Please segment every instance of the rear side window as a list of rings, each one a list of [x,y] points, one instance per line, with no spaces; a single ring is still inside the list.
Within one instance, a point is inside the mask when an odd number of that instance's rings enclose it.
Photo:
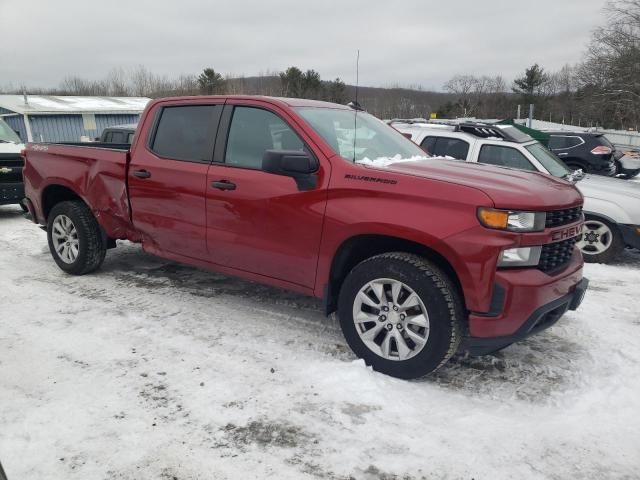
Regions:
[[[466,141],[454,138],[444,137],[426,137],[421,146],[433,155],[445,157],[446,156],[462,160],[466,160],[469,148],[469,145]]]
[[[305,146],[298,136],[282,119],[273,113],[259,108],[247,107],[235,107],[229,132],[225,157],[225,163],[235,166],[253,169],[261,169],[263,156],[266,150],[304,150]]]
[[[578,136],[551,136],[549,140],[549,149],[566,149],[575,147],[584,143],[582,139]]]
[[[222,109],[222,105],[199,105],[197,106],[187,106],[165,107],[161,112],[151,146],[151,150],[162,157],[170,159],[209,163],[212,158],[217,126]]]
[[[462,160],[466,160],[469,148],[469,144],[465,141],[459,139],[443,137],[437,138],[436,147],[436,155],[441,156],[446,156]]]
[[[422,149],[426,151],[428,153],[434,155],[437,137],[425,137],[422,142],[421,145]]]
[[[480,151],[478,162],[488,164],[513,168],[532,171],[538,171],[525,156],[520,152],[512,147],[508,147],[495,145],[483,145]]]

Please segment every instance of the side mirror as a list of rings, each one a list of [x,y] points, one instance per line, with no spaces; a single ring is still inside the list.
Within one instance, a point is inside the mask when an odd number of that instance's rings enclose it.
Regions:
[[[262,165],[263,171],[279,175],[293,177],[300,191],[301,190],[311,190],[317,186],[317,177],[315,174],[319,168],[318,160],[307,152],[294,150],[266,150],[263,156]]]

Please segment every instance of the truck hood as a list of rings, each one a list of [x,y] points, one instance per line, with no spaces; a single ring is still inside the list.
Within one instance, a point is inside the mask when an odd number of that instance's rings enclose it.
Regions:
[[[395,162],[381,168],[387,171],[422,177],[428,179],[462,185],[482,191],[491,198],[496,208],[531,210],[538,210],[560,209],[582,203],[582,195],[570,182],[544,174],[482,164],[470,163],[456,160],[436,159],[425,159],[423,160]]]
[[[1,142],[0,143],[0,154],[14,153],[18,154],[22,151],[21,150],[25,148],[24,144],[7,143]]]
[[[625,204],[632,202],[640,206],[638,202],[640,199],[640,183],[627,180],[609,177],[593,175],[588,175],[575,184],[585,197],[591,197],[613,201],[619,204]]]

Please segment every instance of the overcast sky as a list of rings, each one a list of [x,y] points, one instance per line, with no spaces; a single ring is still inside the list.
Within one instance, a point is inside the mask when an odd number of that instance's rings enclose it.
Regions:
[[[316,69],[325,80],[340,77],[348,83],[355,83],[355,51],[360,48],[360,84],[370,86],[419,85],[440,91],[444,82],[456,73],[501,74],[510,81],[528,66],[537,62],[550,71],[580,60],[593,28],[602,23],[604,0],[388,0],[384,1],[366,0],[235,0],[231,1],[197,0],[116,0],[98,1],[76,0],[0,0],[0,85],[55,86],[68,74],[101,79],[114,67],[133,67],[141,63],[154,72],[174,76],[183,73],[198,73],[208,65],[224,74],[253,75],[267,71],[280,71],[291,65]]]

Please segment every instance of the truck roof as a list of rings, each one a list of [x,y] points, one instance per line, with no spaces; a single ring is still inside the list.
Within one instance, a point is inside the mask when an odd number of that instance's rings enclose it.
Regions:
[[[266,101],[280,106],[297,107],[318,107],[351,110],[350,106],[323,101],[306,99],[283,97],[266,96],[256,95],[212,95],[210,96],[187,96],[163,98],[155,101],[158,102],[170,100],[170,101],[191,100],[224,99],[231,100],[236,99],[262,101]]]

